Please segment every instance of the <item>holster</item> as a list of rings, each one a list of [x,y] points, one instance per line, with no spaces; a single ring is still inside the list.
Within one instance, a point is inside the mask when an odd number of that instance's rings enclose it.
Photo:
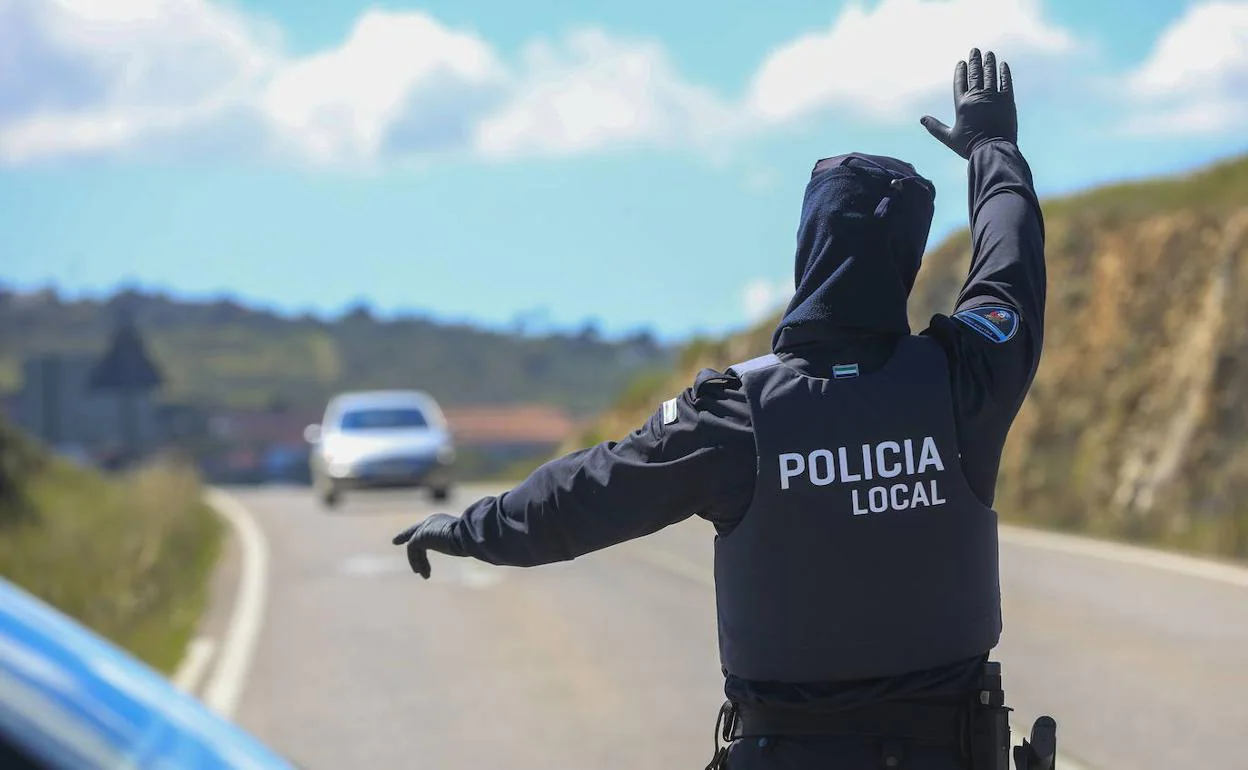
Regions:
[[[728,746],[734,738],[737,720],[737,705],[731,701],[725,701],[721,707],[718,715],[714,732],[714,750],[713,755],[705,770],[722,770],[726,765],[728,750]]]
[[[1009,708],[1004,705],[1000,663],[987,661],[981,676],[978,691],[970,709],[970,751],[973,770],[1010,770],[1009,758],[1012,739],[1009,723]],[[1016,770],[1054,770],[1056,754],[1056,722],[1052,717],[1042,716],[1036,720],[1029,736],[1013,752]]]
[[[968,750],[973,770],[1009,770],[1009,751],[1012,743],[1009,724],[1010,707],[1005,706],[1000,663],[993,661],[986,661],[977,686],[967,710],[967,727]]]

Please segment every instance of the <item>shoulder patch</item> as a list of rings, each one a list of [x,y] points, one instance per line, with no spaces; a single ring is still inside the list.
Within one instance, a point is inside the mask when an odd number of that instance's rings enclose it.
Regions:
[[[705,389],[712,387],[717,386],[722,388],[732,382],[733,378],[730,376],[711,369],[702,369],[695,378],[694,383],[692,387],[693,395],[695,399],[703,393]]]
[[[739,379],[744,375],[750,372],[766,368],[780,363],[780,359],[773,353],[760,356],[741,363],[734,364],[726,370],[726,374]]]
[[[665,425],[671,424],[677,421],[679,416],[677,398],[674,398],[662,403],[662,423]]]
[[[999,305],[984,305],[956,313],[953,317],[994,343],[1005,343],[1016,335],[1020,325],[1019,315],[1015,309]]]

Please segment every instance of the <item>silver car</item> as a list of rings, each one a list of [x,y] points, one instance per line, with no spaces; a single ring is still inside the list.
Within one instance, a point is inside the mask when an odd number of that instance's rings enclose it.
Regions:
[[[444,500],[450,495],[455,449],[443,413],[434,399],[420,391],[371,391],[339,394],[329,402],[321,424],[308,426],[304,436],[312,446],[309,463],[314,490],[324,505],[331,508],[339,503],[344,492],[351,489],[421,487],[429,489],[435,500]]]

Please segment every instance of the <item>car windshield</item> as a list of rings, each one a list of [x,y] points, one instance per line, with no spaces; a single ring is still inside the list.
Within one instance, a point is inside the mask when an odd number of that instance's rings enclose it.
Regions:
[[[418,428],[427,427],[428,423],[424,415],[419,409],[412,407],[390,408],[355,410],[344,413],[340,423],[341,430],[348,431],[405,428]]]

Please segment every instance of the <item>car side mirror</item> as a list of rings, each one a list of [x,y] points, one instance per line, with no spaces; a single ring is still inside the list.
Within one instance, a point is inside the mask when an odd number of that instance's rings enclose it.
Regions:
[[[322,434],[322,430],[320,424],[311,424],[306,427],[303,432],[304,440],[309,444],[315,445],[321,440]]]

